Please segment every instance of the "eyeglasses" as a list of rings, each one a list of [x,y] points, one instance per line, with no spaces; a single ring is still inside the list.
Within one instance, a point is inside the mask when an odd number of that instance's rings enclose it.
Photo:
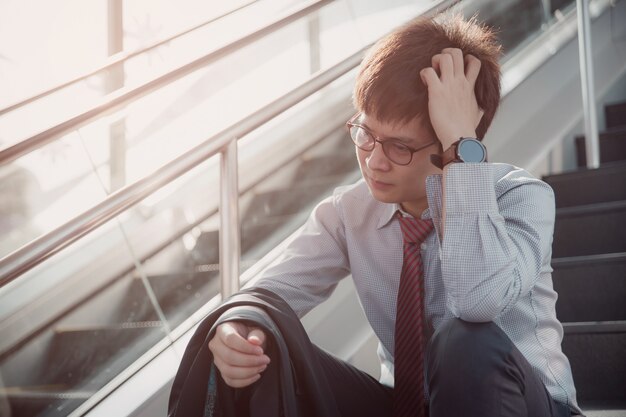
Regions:
[[[371,132],[367,127],[355,122],[362,114],[358,113],[346,123],[352,140],[357,147],[363,151],[372,152],[377,141],[382,147],[383,152],[388,159],[394,163],[400,165],[406,165],[410,164],[414,153],[438,143],[436,139],[429,143],[418,148],[412,148],[397,139],[390,138],[382,140]]]

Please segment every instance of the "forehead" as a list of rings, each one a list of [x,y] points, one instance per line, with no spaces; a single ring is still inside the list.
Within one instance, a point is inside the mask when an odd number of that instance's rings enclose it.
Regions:
[[[393,123],[380,121],[375,118],[364,113],[362,113],[358,119],[361,124],[363,124],[380,136],[387,137],[391,137],[401,139],[415,143],[428,139],[429,134],[429,130],[418,116],[406,123]]]

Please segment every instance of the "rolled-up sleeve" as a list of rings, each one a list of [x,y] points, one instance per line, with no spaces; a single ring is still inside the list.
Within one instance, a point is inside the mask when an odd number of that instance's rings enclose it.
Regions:
[[[257,285],[268,289],[279,295],[288,302],[299,317],[303,316],[314,307],[328,298],[340,280],[349,274],[349,264],[346,247],[345,230],[337,204],[339,196],[335,195],[324,200],[315,207],[310,216],[295,238],[288,246],[285,251],[268,269],[264,271]]]
[[[449,167],[446,174],[444,195],[445,203],[445,213],[444,236],[441,245],[442,274],[450,310],[458,317],[464,320],[478,322],[491,321],[515,304],[519,298],[530,291],[540,276],[542,266],[550,261],[555,212],[553,191],[549,185],[531,176],[523,170],[512,171],[497,181],[494,180],[494,165],[489,163],[474,164],[455,164]]]

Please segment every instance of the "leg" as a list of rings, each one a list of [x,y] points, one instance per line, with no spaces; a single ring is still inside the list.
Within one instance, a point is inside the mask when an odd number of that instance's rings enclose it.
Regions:
[[[429,343],[427,354],[427,380],[430,396],[430,417],[436,417],[457,415],[486,417],[491,416],[531,416],[535,417],[570,416],[566,407],[554,401],[539,378],[533,372],[531,366],[502,330],[494,323],[472,323],[454,318],[442,326],[433,337]]]
[[[381,384],[374,378],[351,365],[335,357],[312,344],[311,349],[316,356],[319,368],[333,398],[325,398],[325,401],[334,401],[341,416],[348,417],[356,416],[363,417],[384,417],[392,415],[392,389]],[[280,408],[276,383],[277,378],[269,379],[264,375],[259,381],[246,388],[234,390],[229,390],[223,382],[221,392],[231,392],[234,397],[224,402],[230,408],[226,415],[253,415],[250,409],[252,402],[262,415],[269,415],[270,410],[276,410]],[[307,416],[314,408],[311,402],[316,400],[305,391],[295,393],[301,409]],[[272,363],[266,372],[272,371]]]
[[[342,416],[378,417],[392,416],[392,389],[381,384],[368,374],[316,347],[322,367],[331,386],[331,391],[335,393],[335,399]]]

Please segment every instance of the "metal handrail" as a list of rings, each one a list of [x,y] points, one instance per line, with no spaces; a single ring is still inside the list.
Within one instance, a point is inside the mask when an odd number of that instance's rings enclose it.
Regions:
[[[332,67],[318,74],[294,89],[230,126],[161,167],[151,174],[115,192],[97,205],[52,231],[32,241],[23,247],[0,259],[0,288],[34,267],[116,216],[214,155],[226,151],[232,141],[236,141],[290,108],[359,65],[364,54],[373,44],[369,44]],[[440,9],[446,9],[459,2],[459,0],[442,0],[423,14],[428,15]],[[228,210],[229,201],[220,201],[220,212]]]
[[[8,106],[0,110],[0,116],[10,112],[56,92],[76,83],[84,80],[98,73],[120,64],[135,57],[150,51],[188,34],[245,8],[260,0],[252,0],[225,13],[208,20],[169,37],[156,42],[146,47],[127,53],[121,52],[110,56],[105,60],[103,64],[82,74],[60,84],[15,103]]]
[[[230,142],[246,135],[346,73],[358,66],[364,53],[371,45],[370,44],[329,69],[324,71],[257,111],[230,126],[158,169],[153,173],[115,192],[97,205],[52,231],[38,238],[0,260],[0,288],[51,256],[55,254],[164,186],[211,157],[222,151]]]
[[[40,133],[0,150],[0,165],[8,163],[51,142],[61,136],[80,127],[97,118],[111,113],[128,104],[211,63],[216,61],[307,15],[336,0],[310,0],[287,12],[270,23],[260,28],[254,29],[225,46],[221,47],[206,55],[165,74],[133,88],[123,88],[108,95],[100,103],[69,119]]]
[[[597,123],[595,91],[594,83],[593,60],[591,37],[591,20],[589,12],[589,0],[576,0],[577,10],[578,33],[579,53],[579,60],[584,121],[586,161],[587,168],[598,168],[600,164],[600,160],[599,137]]]

